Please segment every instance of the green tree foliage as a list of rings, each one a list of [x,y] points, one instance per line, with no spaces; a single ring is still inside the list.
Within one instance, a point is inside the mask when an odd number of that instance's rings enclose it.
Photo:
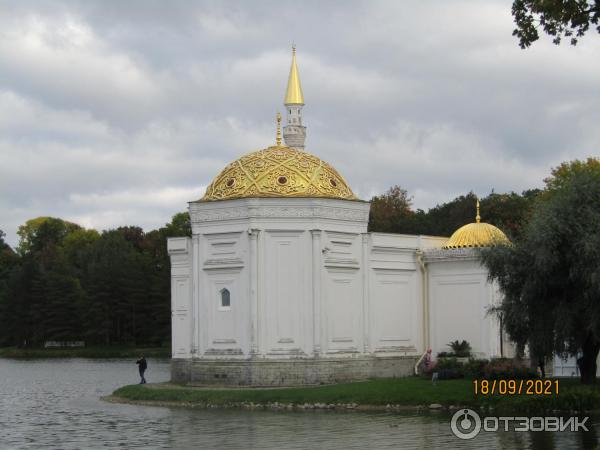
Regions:
[[[188,212],[181,212],[174,215],[170,223],[166,224],[164,228],[161,229],[161,231],[165,236],[170,237],[178,237],[191,236],[191,224],[190,217]]]
[[[506,233],[510,239],[518,239],[525,225],[529,220],[536,197],[540,194],[540,190],[536,189],[523,191],[521,195],[514,192],[499,194],[493,192],[488,196],[480,200],[482,220],[496,226]]]
[[[579,38],[583,37],[592,24],[600,34],[600,2],[596,0],[513,0],[512,13],[517,28],[512,32],[519,40],[520,48],[526,48],[539,39],[539,28],[552,37],[555,44],[560,44],[563,38],[570,38],[571,45],[576,45]]]
[[[430,209],[424,222],[424,228],[422,234],[426,234],[438,236],[449,236],[456,230],[464,225],[475,221],[476,211],[475,207],[477,199],[474,193],[471,192],[466,195],[460,196],[448,202]],[[486,221],[490,220],[486,216],[482,214]]]
[[[100,238],[100,234],[96,230],[90,229],[90,230],[81,228],[73,231],[66,236],[62,243],[63,250],[66,257],[71,268],[73,275],[79,279],[83,278],[87,271],[87,266],[91,248],[96,241]]]
[[[10,286],[14,283],[13,279],[17,270],[19,270],[19,260],[16,254],[4,240],[5,233],[0,229],[0,330],[13,327],[8,318],[13,316],[11,309],[11,303],[8,294]],[[4,334],[0,331],[0,345],[5,344]]]
[[[371,201],[371,206],[369,220],[369,230],[374,231],[396,233],[406,233],[409,226],[409,221],[412,225],[412,217],[414,213],[411,209],[412,198],[408,195],[407,191],[396,185],[392,187],[383,195],[373,197]]]
[[[39,250],[38,246],[42,246],[52,242],[59,245],[65,237],[71,232],[81,228],[79,225],[60,219],[49,217],[39,217],[34,219],[29,220],[23,225],[19,227],[17,233],[20,238],[19,244],[17,250],[21,255]]]
[[[524,229],[521,237],[513,246],[492,248],[482,253],[484,263],[489,270],[490,278],[497,281],[505,297],[497,311],[502,317],[504,326],[512,339],[522,348],[528,344],[533,354],[539,357],[550,356],[554,353],[575,355],[581,352],[582,356],[578,361],[583,383],[595,383],[596,360],[600,347],[600,162],[594,158],[586,162],[576,161],[559,166],[546,181],[546,189],[538,198],[530,220]]]
[[[11,270],[18,261],[18,257],[8,244],[4,241],[5,233],[0,229],[0,283],[5,283],[9,276]]]
[[[85,321],[89,326],[86,330],[87,340],[96,343],[108,344],[121,343],[140,343],[142,331],[149,319],[146,312],[147,276],[144,258],[136,246],[137,233],[129,234],[120,229],[104,232],[93,244],[90,249],[87,272],[83,283],[89,298]],[[129,241],[132,236],[136,237]]]

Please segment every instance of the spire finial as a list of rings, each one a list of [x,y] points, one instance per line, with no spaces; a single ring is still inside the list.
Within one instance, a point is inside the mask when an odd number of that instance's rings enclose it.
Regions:
[[[294,43],[292,46],[292,59],[285,98],[283,103],[286,105],[293,104],[300,105],[304,105],[304,100],[300,81],[298,69],[296,61],[296,47]]]
[[[281,123],[282,117],[280,113],[281,112],[277,112],[276,118],[277,122],[276,142],[277,147],[278,146],[281,146]]]
[[[480,223],[481,218],[480,215],[480,204],[479,199],[477,199],[476,206],[476,223]]]

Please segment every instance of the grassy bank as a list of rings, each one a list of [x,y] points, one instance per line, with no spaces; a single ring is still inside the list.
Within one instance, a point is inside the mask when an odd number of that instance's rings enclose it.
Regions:
[[[289,404],[319,403],[334,404],[338,403],[380,405],[395,404],[416,405],[434,403],[452,404],[465,403],[472,399],[470,392],[470,380],[455,380],[435,386],[426,380],[411,377],[403,379],[382,380],[311,387],[281,388],[249,388],[215,389],[179,386],[171,384],[139,385],[126,386],[115,391],[113,395],[130,400],[161,401],[219,405],[247,402],[265,404],[274,402]]]
[[[155,348],[144,348],[113,346],[108,346],[104,347],[61,348],[22,348],[10,347],[0,348],[0,357],[5,358],[21,358],[25,359],[40,358],[137,358],[141,355],[154,358],[165,358],[170,357],[170,348],[159,347]]]
[[[388,408],[426,406],[438,404],[444,407],[457,406],[470,406],[483,409],[491,408],[499,412],[511,412],[534,413],[557,410],[568,411],[600,410],[600,387],[580,386],[576,380],[566,380],[561,383],[559,396],[499,396],[487,397],[474,395],[472,381],[464,379],[439,381],[435,386],[428,380],[415,377],[398,379],[374,380],[364,382],[308,387],[286,388],[221,388],[215,389],[164,384],[134,385],[122,387],[113,393],[113,399],[140,403],[211,407],[237,407],[251,405],[269,407],[285,405],[309,405],[321,408],[339,405],[358,407]]]

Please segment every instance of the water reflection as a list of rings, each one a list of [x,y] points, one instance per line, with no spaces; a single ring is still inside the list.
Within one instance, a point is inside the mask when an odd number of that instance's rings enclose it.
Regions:
[[[450,433],[450,414],[439,412],[422,414],[410,413],[382,413],[315,411],[299,412],[277,411],[213,410],[147,407],[109,404],[99,400],[100,396],[109,394],[117,387],[139,381],[135,360],[84,360],[80,359],[17,361],[0,359],[0,391],[1,395],[0,426],[0,448],[234,448],[267,448],[290,449],[319,448],[327,449],[402,448],[444,448],[567,449],[593,448],[597,442],[597,433],[516,433],[512,432],[482,433],[471,441],[460,441]],[[169,377],[168,360],[149,360],[148,382],[166,381]]]

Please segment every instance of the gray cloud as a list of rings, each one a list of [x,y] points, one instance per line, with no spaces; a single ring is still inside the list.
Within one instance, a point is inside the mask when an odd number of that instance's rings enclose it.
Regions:
[[[594,34],[585,37],[577,47],[556,47],[544,38],[528,51],[521,51],[511,33],[513,27],[509,2],[433,1],[396,2],[335,1],[279,2],[172,2],[152,1],[100,2],[68,1],[3,3],[0,13],[0,224],[14,245],[18,225],[38,215],[54,215],[99,229],[134,223],[149,229],[159,226],[203,193],[204,188],[226,163],[243,153],[270,145],[274,139],[274,117],[282,102],[290,61],[290,43],[295,40],[306,102],[305,121],[308,127],[308,149],[334,165],[363,199],[382,192],[393,184],[400,184],[414,196],[415,207],[426,208],[472,190],[479,194],[539,187],[551,168],[565,160],[597,154],[600,137],[600,38]]]

